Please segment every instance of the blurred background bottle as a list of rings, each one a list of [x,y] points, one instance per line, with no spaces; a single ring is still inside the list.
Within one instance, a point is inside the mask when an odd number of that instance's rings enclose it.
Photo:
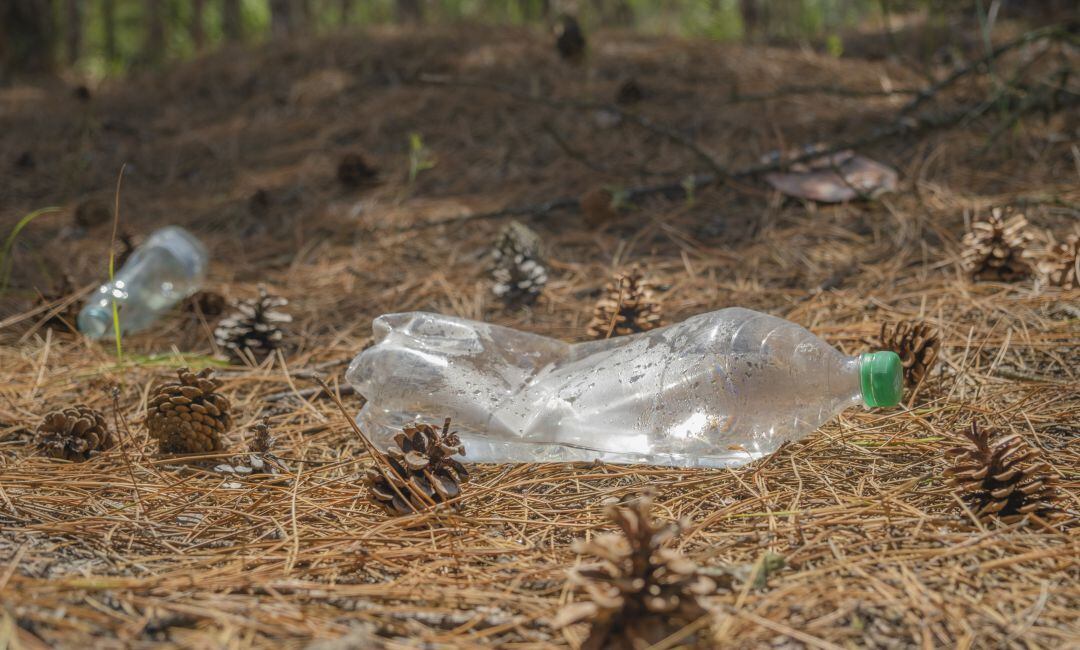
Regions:
[[[122,334],[137,332],[146,328],[173,306],[196,291],[204,278],[208,261],[207,251],[201,242],[190,233],[180,227],[170,226],[155,231],[130,257],[121,269],[115,273],[113,281],[102,285],[78,315],[78,330],[91,338],[97,339],[113,335],[112,305],[114,300],[119,308],[119,321]]]

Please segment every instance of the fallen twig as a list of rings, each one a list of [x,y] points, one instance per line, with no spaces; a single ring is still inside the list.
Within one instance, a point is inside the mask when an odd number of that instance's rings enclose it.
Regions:
[[[320,387],[318,388],[310,388],[277,392],[262,398],[265,401],[273,402],[278,401],[292,397],[307,399],[316,398],[322,396],[330,396]],[[344,386],[338,386],[335,392],[340,396],[350,396],[356,394],[356,389],[349,384]]]

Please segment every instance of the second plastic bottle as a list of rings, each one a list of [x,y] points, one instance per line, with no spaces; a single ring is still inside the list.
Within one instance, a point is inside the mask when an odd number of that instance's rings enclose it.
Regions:
[[[204,278],[208,255],[202,243],[189,232],[176,226],[169,226],[153,232],[142,245],[137,248],[121,269],[116,272],[113,281],[102,285],[81,311],[78,317],[78,330],[91,338],[102,338],[113,334],[112,305],[118,305],[121,333],[131,333],[145,329],[174,305],[196,291]]]

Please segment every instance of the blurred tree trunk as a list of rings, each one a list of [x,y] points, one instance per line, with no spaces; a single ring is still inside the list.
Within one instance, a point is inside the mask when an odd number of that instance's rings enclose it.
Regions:
[[[550,18],[551,6],[550,0],[518,0],[519,10],[523,18],[524,22],[530,22],[538,19],[546,21]]]
[[[397,21],[402,23],[406,22],[418,24],[423,22],[423,8],[421,0],[397,0],[396,5],[396,17]]]
[[[223,30],[226,40],[231,42],[240,41],[243,37],[242,20],[240,0],[222,0],[222,20]]]
[[[82,31],[82,11],[80,0],[67,0],[66,5],[66,48],[67,62],[69,66],[74,66],[77,62],[81,55]]]
[[[634,20],[634,10],[626,0],[594,0],[592,1],[594,15],[599,19],[600,23],[606,26],[629,26],[633,24]]]
[[[753,39],[759,33],[761,25],[761,15],[757,0],[739,0],[739,9],[742,22],[744,38]]]
[[[351,19],[353,10],[353,0],[340,0],[339,7],[339,25],[348,25]]]
[[[146,34],[142,56],[144,62],[151,65],[160,65],[164,60],[166,46],[165,39],[164,8],[165,0],[144,0],[146,9]]]
[[[291,0],[292,30],[295,33],[301,33],[310,29],[312,20],[311,12],[311,8],[308,0]]]
[[[0,72],[5,73],[45,74],[54,71],[53,44],[55,25],[51,2],[47,0],[3,0],[0,4]]]
[[[615,0],[612,15],[612,23],[617,26],[626,27],[634,26],[635,21],[635,14],[633,9],[627,0]]]
[[[293,27],[292,4],[291,0],[270,0],[269,5],[271,16],[271,32],[274,37],[281,37],[291,35],[293,31]]]
[[[102,16],[104,36],[104,54],[106,61],[110,64],[116,60],[117,53],[116,44],[116,27],[115,4],[115,0],[102,0]]]
[[[205,0],[193,0],[192,5],[192,10],[191,21],[189,29],[192,41],[196,50],[202,50],[205,42],[204,21],[204,14]]]

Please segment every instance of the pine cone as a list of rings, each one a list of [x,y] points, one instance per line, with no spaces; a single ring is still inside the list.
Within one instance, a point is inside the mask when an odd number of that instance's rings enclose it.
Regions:
[[[632,78],[627,78],[620,84],[616,93],[615,100],[616,104],[621,105],[631,105],[640,102],[644,97],[644,92],[636,80]]]
[[[219,316],[224,312],[227,304],[225,297],[218,293],[211,291],[200,291],[187,298],[183,304],[183,311],[194,316],[201,316],[205,318],[209,318]]]
[[[214,379],[212,369],[207,368],[196,374],[184,367],[178,370],[179,381],[167,383],[157,387],[148,407],[147,425],[151,437],[158,441],[161,454],[177,453],[182,454],[218,451],[223,448],[222,437],[232,426],[229,399],[215,391],[222,385],[219,380]]]
[[[248,444],[249,449],[252,453],[261,454],[267,454],[271,452],[274,446],[276,439],[271,433],[268,420],[264,420],[251,426],[250,429],[253,435]]]
[[[940,343],[938,333],[929,325],[923,322],[917,323],[904,321],[894,324],[882,323],[880,337],[883,349],[893,351],[901,358],[905,381],[909,387],[918,386],[936,363]]]
[[[108,203],[101,199],[97,198],[88,198],[79,202],[74,208],[73,219],[77,227],[88,229],[112,221],[112,209]]]
[[[376,468],[370,468],[366,471],[364,479],[368,487],[370,500],[391,515],[408,514],[426,509],[432,502],[440,503],[461,495],[461,484],[469,481],[469,472],[452,455],[464,455],[465,451],[456,432],[449,432],[450,421],[447,417],[441,431],[427,423],[407,426],[394,437],[395,446],[390,448],[383,457],[395,473],[385,473]]]
[[[541,239],[538,234],[521,223],[514,221],[507,225],[501,232],[491,253],[492,261],[492,275],[495,282],[492,289],[494,294],[509,303],[531,303],[539,296],[548,280],[547,270],[544,264]]]
[[[1057,499],[1056,478],[1048,464],[1041,460],[1041,452],[1025,443],[1019,435],[1006,436],[991,443],[989,430],[980,430],[973,421],[970,432],[965,431],[964,435],[970,443],[946,451],[954,464],[944,472],[950,479],[951,485],[959,491],[976,516],[985,520],[995,517],[1006,523],[1013,523],[1030,514],[1053,520],[1058,514],[1055,504]]]
[[[106,420],[102,413],[85,405],[78,405],[48,413],[35,431],[34,445],[45,455],[71,461],[85,461],[94,453],[108,449],[113,446],[113,438],[108,430]]]
[[[65,307],[50,317],[43,323],[43,327],[72,332],[76,332],[77,319],[80,308],[80,300],[74,300]],[[35,307],[56,303],[72,296],[76,290],[69,275],[65,274],[53,286],[51,290],[47,292],[38,291],[38,297],[35,303]]]
[[[602,187],[594,187],[580,197],[580,207],[586,225],[591,228],[595,228],[607,223],[615,221],[618,217],[615,194],[610,190]]]
[[[613,280],[606,285],[604,295],[597,303],[594,309],[594,315],[588,326],[588,333],[592,338],[599,339],[642,332],[654,329],[663,325],[661,304],[656,300],[648,283],[644,281],[641,269],[635,266],[629,272],[616,274]]]
[[[242,362],[250,356],[259,363],[276,349],[283,346],[284,332],[281,328],[282,324],[291,322],[291,315],[276,310],[288,304],[288,300],[282,297],[269,295],[264,288],[259,287],[259,298],[237,302],[235,313],[220,321],[214,333],[217,345],[236,361]]]
[[[1035,256],[1035,262],[1034,267],[1042,284],[1059,287],[1066,289],[1074,289],[1080,287],[1080,235],[1070,235],[1062,242],[1051,242],[1045,249]]]
[[[1001,209],[996,208],[992,212],[988,220],[972,224],[971,230],[963,237],[962,242],[966,248],[963,252],[961,261],[964,268],[974,280],[993,280],[1009,282],[1026,277],[1030,271],[1030,267],[1025,258],[1026,250],[1032,238],[1026,231],[1027,221],[1023,214],[1016,214],[1005,220]]]
[[[342,185],[353,189],[373,184],[378,180],[378,170],[373,166],[359,153],[347,153],[341,157],[337,169],[337,178]]]
[[[581,649],[618,648],[635,649],[650,646],[707,613],[698,596],[716,591],[716,582],[701,574],[697,565],[678,552],[663,546],[682,532],[684,523],[655,523],[651,515],[652,499],[644,495],[625,505],[608,506],[607,513],[624,534],[604,534],[575,544],[574,551],[598,558],[595,563],[577,567],[570,572],[570,580],[586,592],[590,600],[569,605],[556,616],[552,626],[559,627],[586,620],[591,623],[590,634]]]
[[[118,270],[123,267],[134,252],[143,241],[142,237],[126,232],[120,232],[117,236],[115,246],[114,268]]]
[[[586,41],[579,23],[573,16],[561,15],[555,29],[556,40],[555,45],[560,56],[563,60],[574,63],[579,63],[583,60],[586,46]]]

